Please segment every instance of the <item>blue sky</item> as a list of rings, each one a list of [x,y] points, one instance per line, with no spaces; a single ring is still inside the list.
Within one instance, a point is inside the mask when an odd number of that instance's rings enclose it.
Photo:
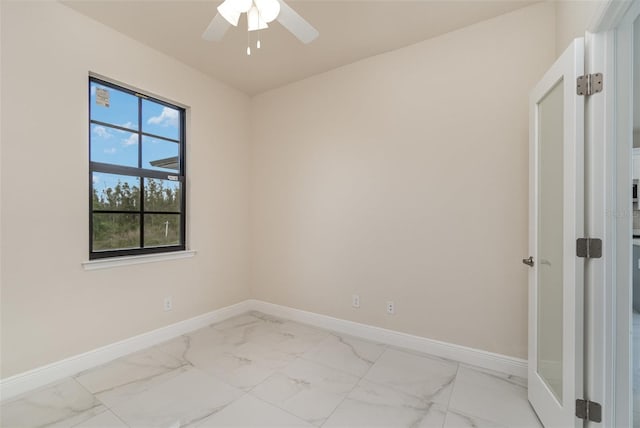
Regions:
[[[91,119],[135,130],[138,130],[138,97],[124,92],[91,83]],[[91,157],[93,161],[130,166],[138,166],[138,139],[136,134],[100,125],[91,124]],[[142,100],[142,131],[172,139],[179,139],[179,111],[148,100]],[[154,138],[144,137],[142,167],[146,168],[174,172],[176,171],[152,166],[149,161],[178,156],[178,144]],[[95,91],[96,87],[108,90],[110,95],[110,107],[96,104]]]
[[[139,141],[138,134],[91,123],[90,129],[91,135],[91,161],[134,167],[138,167],[138,147]],[[138,130],[138,97],[121,91],[92,82],[90,91],[91,113],[91,119],[135,130]],[[142,99],[142,131],[173,139],[179,139],[179,111],[154,102]],[[178,156],[179,144],[151,137],[142,136],[142,168],[178,173],[176,170],[151,166],[150,161]],[[99,193],[105,188],[115,186],[119,180],[139,187],[138,178],[99,173],[93,173],[93,182]],[[96,88],[106,89],[109,93],[110,103],[109,107],[96,104]],[[165,187],[177,188],[178,182],[165,181]]]

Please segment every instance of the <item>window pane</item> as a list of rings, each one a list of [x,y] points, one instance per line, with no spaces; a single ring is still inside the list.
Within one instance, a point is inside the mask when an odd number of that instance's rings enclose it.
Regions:
[[[142,128],[144,132],[176,140],[179,140],[180,114],[179,110],[171,108],[155,102],[142,99]]]
[[[173,245],[179,245],[181,241],[180,232],[180,214],[144,214],[144,247],[151,247]]]
[[[93,213],[93,247],[92,251],[98,251],[124,249],[139,248],[140,231],[139,214]]]
[[[179,144],[177,143],[146,136],[143,136],[142,141],[142,168],[165,171],[177,172],[180,170],[179,159]]]
[[[140,178],[136,177],[112,174],[93,172],[92,176],[93,186],[93,198],[92,205],[94,210],[111,210],[138,211],[140,208]]]
[[[157,211],[180,212],[181,194],[181,182],[159,179],[155,179],[145,178],[144,203],[144,207],[145,211]]]
[[[95,82],[91,82],[90,91],[91,120],[95,120],[124,127],[131,129],[138,130],[138,97],[133,95],[107,86],[101,85]],[[104,103],[105,97],[97,97],[98,92],[108,95],[108,103]]]
[[[564,125],[563,120],[565,83],[561,80],[538,104],[539,125],[538,130],[538,179],[537,248],[538,264],[536,277],[537,283],[537,347],[538,361],[537,372],[559,402],[563,403],[563,363],[563,350],[564,346],[563,329],[566,314],[563,308],[564,270],[564,193]]]
[[[91,161],[125,166],[138,167],[138,142],[139,138],[138,134],[124,131],[100,125],[91,124]]]

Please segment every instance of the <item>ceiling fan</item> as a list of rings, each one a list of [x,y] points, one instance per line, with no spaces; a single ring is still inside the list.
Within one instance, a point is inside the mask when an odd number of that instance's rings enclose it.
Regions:
[[[203,33],[202,38],[209,41],[220,41],[230,26],[237,26],[242,13],[247,13],[248,32],[260,30],[268,28],[268,23],[276,20],[301,41],[307,45],[318,37],[319,32],[282,0],[225,0],[217,9],[217,13]],[[247,47],[247,54],[250,55],[250,47]],[[256,47],[261,48],[259,39]]]

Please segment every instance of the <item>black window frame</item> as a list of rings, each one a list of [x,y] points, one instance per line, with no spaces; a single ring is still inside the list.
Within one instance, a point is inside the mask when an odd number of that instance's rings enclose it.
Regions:
[[[89,260],[117,257],[152,254],[173,252],[186,250],[186,175],[185,164],[186,140],[185,136],[186,110],[182,107],[89,75],[88,85],[89,111],[88,119],[89,145],[89,256]],[[140,194],[139,209],[132,211],[102,210],[93,208],[93,172],[131,176],[140,178]],[[93,251],[93,221],[94,213],[127,214],[135,214],[139,216],[140,228],[139,247],[135,248]],[[92,120],[91,84],[96,84],[136,96],[138,100],[138,130],[131,129],[100,121]],[[111,129],[129,132],[138,135],[138,167],[133,167],[91,161],[92,125],[104,126]],[[178,140],[142,131],[142,106],[143,100],[147,100],[179,111],[179,121],[180,131]],[[179,169],[177,173],[142,168],[142,147],[143,136],[154,138],[179,144],[178,154],[179,158]],[[144,211],[144,200],[145,178],[160,179],[180,182],[180,212],[172,211]],[[145,214],[157,214],[180,215],[180,243],[176,245],[169,245],[149,247],[144,247],[144,228]]]

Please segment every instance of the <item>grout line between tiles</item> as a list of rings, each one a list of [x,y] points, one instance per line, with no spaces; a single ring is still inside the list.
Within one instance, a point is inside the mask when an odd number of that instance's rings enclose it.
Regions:
[[[450,404],[454,394],[456,385],[457,384],[458,376],[460,369],[461,364],[457,362],[456,372],[454,376],[454,380],[453,380],[451,388],[451,392],[447,401],[446,409],[444,409],[448,412]]]
[[[251,397],[263,402],[270,406],[272,406],[296,418],[297,419],[313,426],[317,426],[299,416],[275,404],[269,402],[255,395],[252,394],[251,395],[249,391],[246,395],[250,395]]]
[[[109,410],[115,417],[123,423],[126,427],[130,427],[130,425],[125,422],[117,413],[112,410]]]
[[[376,363],[388,350],[388,346],[383,344],[385,349],[383,351],[375,360],[363,374],[354,385],[333,410],[327,417],[324,422],[319,427],[323,427],[326,423],[336,411],[348,398],[351,394],[358,386],[364,378],[370,371]]]
[[[344,370],[329,366],[320,362],[305,358],[304,355],[319,347],[329,338],[331,334],[338,334],[329,330],[315,328],[321,331],[330,334],[301,354],[296,356],[295,358],[286,365],[274,371],[274,372],[261,382],[252,387],[247,393],[253,397],[284,411],[289,414],[294,416],[299,419],[314,426],[321,427],[342,403],[358,384],[360,381],[368,372],[375,363],[386,351],[387,346],[382,344],[385,348],[370,366],[364,374],[360,377]],[[315,364],[326,369],[333,370],[359,379],[354,384],[354,385],[344,396],[329,415],[324,420],[320,425],[314,424],[295,414],[294,414],[278,405],[271,403],[251,393],[252,391],[278,373],[285,374],[282,372],[298,360],[300,360],[311,364]]]
[[[395,392],[404,395],[423,401],[425,397],[401,389],[396,386],[373,380],[367,379],[366,381],[376,385]],[[453,393],[453,389],[461,364],[451,360],[443,359],[439,359],[444,362],[456,365],[455,373],[451,382],[451,392],[445,406],[446,410],[448,409]],[[389,346],[380,356],[376,362],[389,350],[402,351],[402,348],[394,347]],[[411,354],[420,358],[428,358],[428,355],[421,355]],[[440,406],[444,406],[434,401],[427,401],[428,403]]]
[[[98,413],[101,414],[108,411],[109,411],[127,427],[129,427],[129,426],[111,407],[98,398],[95,394],[90,391],[80,382],[74,377],[71,377],[75,383],[79,385],[79,386],[93,397],[104,406],[106,410],[104,412]],[[81,425],[80,424],[86,421],[83,421],[73,426]]]
[[[299,356],[306,361],[315,363],[327,368],[333,369],[352,376],[359,377],[358,375],[340,368],[328,365],[322,362],[311,359],[307,356],[304,356],[315,349],[320,347],[324,342],[332,336],[334,337],[338,336],[343,339],[346,337],[352,337],[354,336],[345,335],[329,330],[324,330],[329,332],[330,336],[324,339],[314,348],[308,351]],[[374,365],[383,354],[389,349],[388,345],[380,343],[354,337],[357,340],[360,341],[383,347],[384,348],[378,357],[374,359],[371,365],[364,374],[367,374],[370,367]]]

